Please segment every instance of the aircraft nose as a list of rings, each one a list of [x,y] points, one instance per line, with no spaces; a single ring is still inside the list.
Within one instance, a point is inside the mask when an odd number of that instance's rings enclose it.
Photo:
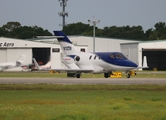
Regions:
[[[135,68],[139,66],[138,65],[132,61],[130,60],[125,60],[127,61],[123,61],[124,66],[131,67]]]
[[[132,67],[138,67],[138,65],[132,61],[129,60],[129,66]]]

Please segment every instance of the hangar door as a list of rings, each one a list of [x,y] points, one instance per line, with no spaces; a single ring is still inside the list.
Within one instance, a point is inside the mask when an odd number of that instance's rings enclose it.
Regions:
[[[30,48],[10,48],[12,49],[7,49],[7,52],[6,57],[7,61],[5,62],[11,62],[16,61],[19,57],[19,56],[23,54],[26,55],[25,64],[29,64],[32,63],[32,49]]]
[[[149,68],[148,67],[149,70],[153,70],[154,68],[158,70],[166,70],[166,49],[143,49],[142,52],[142,56],[146,56],[147,57],[147,61]]]
[[[50,48],[32,48],[33,58],[35,58],[39,65],[43,65],[47,64],[50,60]]]
[[[128,44],[121,44],[121,51],[127,58],[131,60],[137,64],[138,64],[138,45],[134,43],[130,43]]]
[[[0,59],[0,63],[7,62],[7,56],[6,58],[7,52],[7,50],[5,49],[0,49],[0,53],[1,57]]]
[[[0,54],[1,56],[0,63],[5,62],[13,62],[17,60],[21,54],[25,54],[26,56],[25,63],[32,63],[32,52],[31,48],[3,48],[5,49],[0,49]]]

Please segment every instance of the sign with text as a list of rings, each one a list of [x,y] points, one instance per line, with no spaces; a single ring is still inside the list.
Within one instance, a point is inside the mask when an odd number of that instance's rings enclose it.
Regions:
[[[2,42],[0,42],[0,47],[14,47],[14,43]]]

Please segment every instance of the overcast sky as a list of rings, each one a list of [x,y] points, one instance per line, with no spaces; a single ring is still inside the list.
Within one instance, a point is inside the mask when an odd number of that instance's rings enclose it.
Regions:
[[[70,15],[65,19],[68,24],[80,22],[88,24],[88,19],[93,20],[93,15],[96,21],[100,19],[100,24],[99,22],[96,27],[103,28],[106,26],[110,27],[114,25],[117,26],[136,26],[141,25],[145,31],[150,28],[153,28],[156,23],[161,22],[166,22],[166,0],[68,0],[67,4],[66,11]],[[27,26],[32,26],[36,25],[43,28],[48,30],[52,33],[53,30],[62,30],[62,27],[58,25],[62,23],[62,17],[59,17],[58,12],[62,12],[62,6],[61,8],[59,0],[0,0],[0,27],[1,27],[8,22],[13,21],[20,22],[22,26],[26,25]]]

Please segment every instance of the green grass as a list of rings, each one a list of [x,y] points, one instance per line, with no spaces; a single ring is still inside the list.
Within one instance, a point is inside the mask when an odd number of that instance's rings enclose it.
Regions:
[[[49,73],[49,71],[47,72],[0,72],[0,78],[3,77],[17,77],[22,78],[26,77],[31,78],[60,78],[68,76],[65,74],[67,73]],[[142,72],[138,72],[136,76],[130,76],[133,78],[166,78],[166,72],[156,73],[155,73],[151,71],[146,71]],[[102,78],[105,76],[102,74],[91,74],[89,73],[85,74],[83,73],[81,77],[82,78]],[[123,72],[122,77],[122,78],[126,78],[125,74]]]
[[[166,85],[66,85],[44,84],[40,84],[36,85],[30,84],[10,84],[6,85],[0,84],[0,119],[5,120],[166,120]]]

